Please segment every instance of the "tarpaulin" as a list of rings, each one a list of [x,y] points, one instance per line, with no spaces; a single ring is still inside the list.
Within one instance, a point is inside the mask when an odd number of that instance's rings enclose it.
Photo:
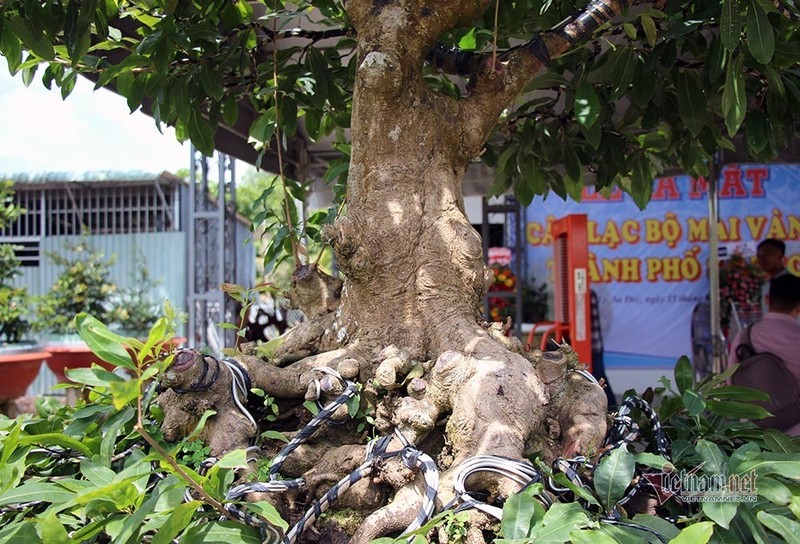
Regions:
[[[527,211],[526,238],[528,273],[538,281],[552,282],[552,239],[549,228],[552,221],[572,213],[586,213],[589,221],[589,277],[592,289],[598,294],[606,351],[645,356],[677,358],[691,353],[691,315],[696,303],[706,300],[709,288],[707,269],[709,228],[707,184],[704,179],[692,179],[688,175],[655,179],[652,199],[645,210],[639,210],[630,197],[618,190],[605,197],[587,188],[580,203],[553,195],[535,198]],[[787,247],[787,267],[800,276],[800,164],[744,165],[728,165],[721,172],[719,182],[720,246],[750,245],[766,238],[785,240]]]

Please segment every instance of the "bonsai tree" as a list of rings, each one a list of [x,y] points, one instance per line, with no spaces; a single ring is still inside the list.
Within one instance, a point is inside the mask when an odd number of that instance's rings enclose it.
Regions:
[[[15,343],[25,339],[30,328],[29,324],[25,317],[29,311],[27,290],[22,287],[14,286],[13,281],[19,274],[20,262],[15,253],[14,246],[3,243],[0,247],[0,344]],[[7,223],[16,219],[20,213],[13,200],[13,192],[10,188],[11,182],[3,182],[0,186],[0,230],[4,228]]]
[[[113,258],[106,259],[103,253],[89,244],[87,236],[74,243],[67,244],[66,248],[70,253],[66,256],[54,253],[47,254],[53,263],[61,268],[62,272],[48,293],[38,298],[36,308],[37,317],[35,326],[37,330],[58,335],[77,333],[72,322],[77,313],[87,312],[108,323],[116,321],[119,315],[119,308],[112,302],[118,286],[110,279],[110,267],[113,263]]]
[[[601,190],[620,185],[643,207],[651,194],[653,177],[668,166],[705,176],[715,152],[727,148],[763,161],[775,157],[794,136],[800,107],[800,88],[797,5],[795,0],[559,1],[374,0],[266,2],[216,0],[174,1],[39,2],[8,0],[3,4],[1,49],[13,71],[30,81],[40,65],[45,85],[57,84],[66,96],[81,72],[125,95],[133,110],[146,102],[157,122],[172,124],[206,153],[212,153],[216,128],[227,124],[280,166],[288,162],[286,145],[298,132],[298,117],[313,141],[334,135],[340,156],[327,175],[342,182],[336,220],[318,231],[333,249],[345,280],[330,279],[305,259],[299,234],[307,229],[288,208],[275,236],[296,262],[292,298],[310,318],[263,355],[239,352],[233,358],[255,387],[289,414],[283,424],[299,428],[301,402],[320,396],[326,401],[341,392],[341,383],[319,372],[335,372],[363,389],[350,413],[374,420],[377,435],[399,431],[407,441],[436,457],[443,474],[435,487],[442,504],[454,496],[454,477],[463,461],[486,453],[517,459],[537,452],[544,461],[598,452],[606,437],[606,400],[598,386],[583,379],[574,357],[527,354],[497,326],[480,322],[480,309],[489,279],[478,236],[464,215],[460,181],[472,161],[485,160],[496,171],[494,194],[513,189],[522,203],[549,192],[577,197],[589,179]],[[261,429],[238,413],[232,394],[234,370],[209,383],[204,378],[215,362],[202,353],[184,353],[162,380],[163,433],[170,441],[191,433],[199,421],[213,456],[251,444]],[[291,473],[307,485],[272,499],[291,520],[331,482],[346,476],[364,459],[366,437],[353,425],[326,426],[323,437],[293,452]],[[421,480],[396,459],[377,475],[383,484],[351,488],[351,542],[362,543],[412,524],[420,505]],[[471,542],[483,541],[481,519],[471,522]],[[509,488],[486,485],[491,494],[505,497]],[[283,175],[287,196],[300,184]],[[696,393],[681,400],[697,410]],[[710,536],[712,526],[698,524],[696,531]],[[771,523],[748,517],[748,527]]]

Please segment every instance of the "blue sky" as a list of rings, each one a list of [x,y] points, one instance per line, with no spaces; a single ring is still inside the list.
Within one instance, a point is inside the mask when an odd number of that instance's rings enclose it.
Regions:
[[[0,173],[5,174],[61,171],[82,172],[94,170],[139,170],[156,173],[165,170],[174,172],[181,168],[189,168],[189,144],[181,145],[176,139],[173,130],[163,127],[163,135],[159,132],[151,118],[138,111],[131,114],[124,99],[105,89],[93,90],[93,83],[80,77],[73,93],[63,102],[58,89],[48,90],[42,85],[40,77],[36,77],[27,89],[19,76],[10,77],[4,59],[0,63]]]

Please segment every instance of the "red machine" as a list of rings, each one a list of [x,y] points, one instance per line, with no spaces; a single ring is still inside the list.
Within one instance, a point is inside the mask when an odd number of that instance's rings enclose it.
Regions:
[[[547,342],[551,336],[558,342],[567,341],[577,354],[580,361],[588,365],[590,372],[592,363],[591,346],[591,316],[588,271],[588,253],[587,216],[583,214],[573,214],[552,222],[552,232],[554,248],[554,258],[553,262],[555,322],[545,330],[541,342],[541,349],[545,349]]]

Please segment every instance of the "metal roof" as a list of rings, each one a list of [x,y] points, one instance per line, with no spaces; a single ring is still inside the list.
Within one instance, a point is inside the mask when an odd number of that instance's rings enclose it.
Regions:
[[[158,173],[147,172],[139,170],[130,171],[99,170],[82,172],[68,171],[61,171],[26,173],[0,174],[0,179],[12,180],[15,185],[43,185],[52,184],[75,183],[136,184],[158,182],[169,184],[186,183],[183,179],[169,172],[165,171]]]

